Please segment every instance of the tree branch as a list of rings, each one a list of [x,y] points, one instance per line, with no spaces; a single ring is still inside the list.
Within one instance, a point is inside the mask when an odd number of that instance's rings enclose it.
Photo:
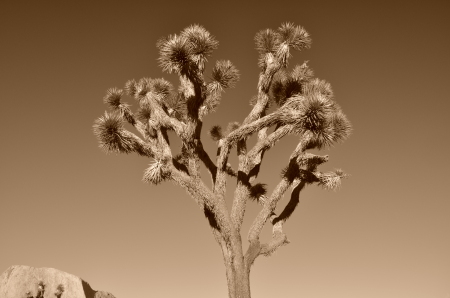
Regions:
[[[284,194],[287,189],[294,181],[294,180],[300,176],[300,170],[298,162],[298,157],[303,154],[306,148],[307,140],[304,139],[300,141],[297,147],[291,155],[289,163],[286,169],[283,174],[283,178],[282,179],[274,190],[271,196],[265,201],[262,209],[257,216],[253,222],[249,231],[248,238],[250,243],[258,241],[259,236],[262,229],[265,223],[269,217],[273,214],[275,209],[278,202]]]
[[[169,143],[166,128],[162,127],[156,131],[157,135],[157,139],[159,147],[160,153],[160,154],[159,158],[165,160],[172,160],[172,152]]]
[[[249,230],[248,239],[250,243],[259,241],[259,235],[264,225],[268,218],[273,212],[278,202],[284,194],[287,189],[291,185],[292,181],[284,177],[278,184],[270,197],[265,201],[262,209],[257,216],[253,222]]]
[[[260,165],[262,161],[262,155],[267,150],[274,146],[277,141],[278,141],[292,131],[292,125],[284,125],[279,128],[264,138],[260,138],[259,140],[247,155],[253,167]],[[256,172],[253,176],[257,176]]]
[[[272,233],[272,238],[268,243],[264,244],[260,244],[259,240],[251,242],[246,254],[246,261],[248,265],[252,265],[256,258],[260,255],[270,256],[274,252],[279,248],[284,245],[289,244],[287,237],[282,229],[284,223],[292,214],[299,202],[299,195],[306,183],[297,179],[293,184],[297,184],[292,191],[291,195],[291,199],[282,212],[278,217],[273,211],[270,216],[270,220],[273,224]]]
[[[99,118],[94,122],[93,129],[94,133],[98,139],[100,148],[101,148],[107,152],[126,153],[135,152],[143,156],[153,157],[155,153],[156,148],[154,143],[147,144],[144,141],[134,134],[125,129],[122,116],[116,113],[109,114],[105,112],[105,115]]]
[[[245,213],[246,205],[248,194],[247,184],[249,183],[249,161],[246,155],[247,151],[246,140],[247,136],[259,130],[258,136],[260,140],[264,136],[267,129],[270,125],[265,125],[249,131],[246,133],[244,128],[243,130],[244,136],[239,139],[237,149],[239,164],[238,171],[240,174],[237,178],[237,185],[232,206],[231,217],[236,229],[240,231]],[[260,75],[258,85],[258,99],[252,110],[243,122],[242,128],[257,122],[257,119],[262,119],[261,116],[265,114],[269,99],[268,93],[274,74],[279,70],[280,66],[275,59],[268,59],[265,70]]]
[[[286,235],[285,234],[282,229],[282,222],[279,222],[273,225],[272,238],[270,242],[266,244],[261,245],[261,249],[259,254],[262,255],[269,256],[279,248],[284,245],[289,244],[289,242]]]
[[[217,161],[217,166],[218,172],[216,180],[215,192],[219,194],[223,195],[226,184],[226,176],[224,172],[224,167],[227,162],[231,147],[238,142],[240,142],[238,150],[238,154],[240,155],[245,153],[245,138],[259,130],[263,129],[277,123],[280,119],[280,112],[275,112],[258,119],[257,119],[264,111],[268,101],[268,96],[261,93],[260,97],[252,110],[245,120],[243,125],[229,133],[226,137],[221,140],[219,144],[219,155]],[[242,160],[240,163],[238,170],[243,167]]]
[[[196,202],[202,210],[206,207],[213,214],[221,233],[226,241],[229,241],[229,237],[231,236],[230,221],[226,206],[224,201],[218,199],[204,184],[201,180],[194,177],[190,177],[185,173],[176,169],[171,163],[169,167],[171,179],[185,189]]]
[[[168,115],[161,105],[161,103],[156,101],[155,99],[148,97],[148,101],[150,104],[153,111],[154,116],[154,120],[158,123],[156,124],[159,125],[163,126],[172,130],[183,140],[185,135],[186,129],[186,124]]]
[[[295,210],[299,202],[299,196],[301,191],[304,187],[306,183],[304,180],[295,179],[297,180],[293,184],[297,184],[292,191],[290,200],[283,210],[280,214],[280,215],[275,217],[271,220],[273,225],[275,225],[279,223],[284,224],[284,223],[292,214]]]
[[[301,191],[307,183],[318,182],[323,184],[327,183],[333,185],[337,184],[336,180],[343,176],[342,172],[323,174],[315,171],[318,165],[328,161],[328,156],[320,156],[308,153],[298,154],[305,151],[301,141],[299,145],[293,153],[289,165],[285,171],[283,180],[278,185],[269,199],[262,202],[263,208],[251,226],[249,233],[250,246],[247,254],[248,258],[247,262],[251,265],[258,255],[262,254],[267,256],[283,245],[289,243],[286,236],[282,230],[282,226],[295,210],[299,202],[299,196]],[[272,240],[268,244],[261,245],[259,241],[259,235],[265,223],[270,216],[273,226]],[[291,184],[296,184],[291,194],[291,199],[278,217],[274,212],[275,208],[279,200],[287,189]]]
[[[214,163],[211,159],[208,154],[204,149],[201,141],[200,140],[197,142],[197,146],[196,148],[197,154],[209,172],[211,176],[213,184],[214,185],[216,179],[217,169],[216,165]]]

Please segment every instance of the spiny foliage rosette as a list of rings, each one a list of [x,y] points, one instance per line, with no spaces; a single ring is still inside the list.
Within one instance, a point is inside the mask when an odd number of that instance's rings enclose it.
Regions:
[[[318,166],[328,161],[329,157],[309,153],[309,149],[323,149],[347,138],[351,131],[351,124],[335,100],[331,85],[326,81],[316,78],[307,61],[288,70],[288,62],[293,52],[311,48],[311,38],[303,27],[286,22],[277,29],[264,29],[255,35],[256,48],[259,54],[258,63],[260,70],[256,95],[250,97],[251,109],[247,117],[240,122],[232,121],[225,130],[215,124],[209,131],[209,136],[218,144],[214,159],[204,149],[201,137],[204,117],[216,111],[225,90],[236,85],[240,75],[237,68],[228,60],[217,61],[205,79],[205,66],[219,42],[201,25],[191,25],[178,33],[161,39],[156,43],[159,50],[159,63],[163,71],[177,75],[181,84],[176,88],[163,78],[143,78],[126,82],[123,89],[113,88],[107,90],[104,100],[111,110],[95,121],[94,132],[103,150],[116,153],[136,153],[151,160],[149,167],[144,171],[143,181],[156,185],[168,179],[184,188],[199,206],[207,218],[214,236],[222,251],[227,274],[229,297],[250,297],[249,271],[256,258],[261,255],[267,256],[289,242],[282,228],[298,206],[300,192],[307,185],[314,183],[326,189],[337,189],[347,174],[340,170],[323,173],[318,170]],[[257,179],[265,153],[287,135],[296,135],[299,141],[280,173],[280,181],[271,188]],[[247,239],[249,243],[246,253],[242,249],[241,229],[246,207],[249,202],[260,205],[260,210],[249,229]],[[237,182],[230,210],[226,201],[227,180],[229,176]],[[262,244],[259,236],[265,224],[273,224],[272,240]],[[181,153],[173,155],[168,130],[181,140]],[[227,161],[233,147],[237,148],[238,164],[233,166]],[[122,101],[128,97],[137,101],[137,111],[133,113],[129,104]],[[278,216],[275,210],[288,191],[291,198],[281,206],[281,212]],[[257,140],[253,147],[248,147],[247,138],[256,134]],[[200,170],[203,166],[209,176],[209,181],[204,181]],[[131,132],[127,128],[134,128],[138,134]]]

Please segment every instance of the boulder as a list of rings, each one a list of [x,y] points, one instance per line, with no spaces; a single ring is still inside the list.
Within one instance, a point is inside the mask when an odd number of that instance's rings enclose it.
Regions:
[[[26,266],[16,265],[8,268],[0,277],[0,298],[115,298],[113,295],[107,292],[93,290],[87,282],[76,276],[53,268],[37,268]]]

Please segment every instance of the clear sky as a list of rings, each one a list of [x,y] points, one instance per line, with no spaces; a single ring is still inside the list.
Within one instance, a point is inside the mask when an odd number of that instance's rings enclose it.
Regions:
[[[355,133],[345,142],[325,151],[331,159],[322,169],[341,168],[351,175],[338,192],[328,192],[312,185],[301,194],[299,208],[284,226],[291,243],[269,258],[259,257],[251,270],[252,297],[365,298],[450,298],[450,258],[449,131],[450,9],[446,1],[280,1],[220,1],[122,1],[2,1],[0,5],[0,84],[2,92],[0,112],[0,273],[13,264],[55,268],[83,277],[94,289],[110,291],[118,298],[137,297],[228,297],[221,253],[201,212],[185,191],[168,182],[156,187],[141,182],[143,173],[150,161],[135,155],[105,155],[99,148],[92,131],[92,123],[107,108],[101,100],[109,87],[122,87],[128,79],[165,77],[175,82],[177,77],[162,72],[158,66],[156,40],[194,24],[204,25],[220,42],[210,61],[230,59],[240,71],[242,77],[235,89],[227,91],[217,113],[206,119],[204,127],[242,120],[250,110],[249,99],[255,94],[258,74],[257,55],[253,40],[256,31],[267,28],[275,28],[288,21],[303,26],[311,35],[313,41],[311,50],[295,52],[290,67],[308,60],[317,77],[331,82],[338,102],[353,124]],[[273,188],[297,141],[296,137],[289,137],[267,154],[260,180]],[[244,225],[245,230],[258,208],[253,206]],[[214,154],[214,142],[205,140],[209,153]]]

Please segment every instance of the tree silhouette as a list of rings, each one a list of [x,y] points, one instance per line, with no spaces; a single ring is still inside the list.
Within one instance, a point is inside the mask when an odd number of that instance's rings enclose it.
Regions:
[[[224,90],[234,86],[239,77],[238,71],[230,61],[217,61],[213,69],[209,81],[204,78],[205,62],[218,45],[214,37],[200,25],[193,25],[186,28],[179,34],[171,35],[156,42],[160,52],[159,63],[164,72],[177,74],[181,82],[177,90],[167,80],[146,78],[128,81],[123,89],[110,88],[103,100],[112,109],[94,122],[94,132],[105,152],[135,153],[153,159],[142,180],[156,185],[170,179],[185,189],[201,208],[208,220],[213,234],[223,253],[229,292],[229,297],[250,297],[249,272],[256,258],[261,255],[269,256],[288,241],[283,229],[283,224],[293,213],[299,201],[299,194],[306,185],[315,183],[329,189],[336,189],[346,175],[340,170],[324,173],[317,170],[318,166],[328,160],[328,156],[319,156],[306,151],[310,149],[321,149],[346,138],[351,133],[351,124],[333,99],[333,93],[329,83],[313,77],[313,73],[306,62],[287,71],[291,50],[302,50],[310,47],[311,41],[309,34],[301,27],[290,23],[284,23],[276,30],[268,29],[258,32],[255,37],[256,47],[259,53],[259,68],[258,95],[251,100],[252,109],[242,123],[231,123],[223,133],[220,126],[213,126],[208,133],[218,146],[216,160],[212,159],[204,149],[201,138],[203,118],[217,108]],[[265,152],[274,146],[280,139],[289,134],[299,135],[299,143],[288,159],[280,180],[271,194],[267,194],[266,185],[254,182],[259,173]],[[261,207],[248,232],[249,246],[245,254],[242,247],[241,228],[248,201],[256,201]],[[231,209],[227,207],[225,200],[227,176],[233,177],[237,182]],[[168,135],[170,129],[181,141],[181,153],[173,156]],[[263,226],[269,221],[273,226],[272,239],[267,243],[261,243],[259,237]],[[290,199],[280,214],[275,214],[275,208],[290,187],[291,191]],[[135,98],[139,104],[137,112],[133,114],[128,104],[121,101],[126,96]],[[237,149],[238,167],[234,169],[227,160],[233,146]],[[208,172],[211,180],[210,187],[201,179],[200,166],[204,166]],[[258,135],[256,143],[252,148],[247,148],[247,139],[254,134]],[[132,125],[141,136],[124,129],[126,122]]]

